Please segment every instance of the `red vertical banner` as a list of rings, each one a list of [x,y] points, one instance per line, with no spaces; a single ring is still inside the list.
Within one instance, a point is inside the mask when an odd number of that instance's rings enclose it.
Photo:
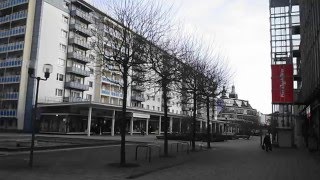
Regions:
[[[281,65],[273,65],[271,66],[272,70],[272,103],[293,103],[293,64],[283,64]]]

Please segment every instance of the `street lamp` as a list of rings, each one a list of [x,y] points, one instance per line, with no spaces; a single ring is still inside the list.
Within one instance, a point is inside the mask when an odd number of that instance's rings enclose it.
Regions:
[[[37,116],[37,110],[38,98],[39,84],[40,80],[42,80],[46,81],[49,77],[52,72],[53,68],[54,67],[50,64],[44,64],[43,69],[44,74],[44,78],[38,77],[33,74],[35,74],[34,71],[35,71],[34,67],[29,67],[28,71],[29,77],[37,80],[36,92],[36,96],[35,101],[34,111],[31,122],[32,134],[31,146],[30,150],[29,165],[31,168],[33,165],[33,154],[34,148],[35,130],[35,124]]]

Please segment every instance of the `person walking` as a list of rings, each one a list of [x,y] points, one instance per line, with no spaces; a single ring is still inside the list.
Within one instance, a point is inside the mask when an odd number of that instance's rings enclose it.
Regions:
[[[270,137],[269,132],[267,135],[266,133],[266,137],[265,135],[263,142],[263,145],[266,151],[268,152],[269,150],[272,151],[272,149]]]

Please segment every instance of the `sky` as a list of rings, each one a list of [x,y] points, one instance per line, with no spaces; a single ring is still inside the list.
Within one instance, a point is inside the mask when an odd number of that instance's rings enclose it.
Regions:
[[[181,24],[189,30],[194,32],[195,35],[207,40],[207,43],[214,43],[214,47],[225,57],[233,75],[230,85],[234,85],[239,99],[248,100],[252,107],[264,114],[271,113],[271,90],[270,41],[268,0],[165,0],[164,2],[173,5],[174,14]],[[105,0],[87,0],[99,5],[99,1]],[[229,93],[232,87],[228,87]]]

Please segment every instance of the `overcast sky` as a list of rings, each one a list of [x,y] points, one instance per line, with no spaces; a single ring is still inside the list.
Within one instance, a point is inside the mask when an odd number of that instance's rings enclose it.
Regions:
[[[269,19],[268,0],[164,0],[173,4],[177,17],[185,27],[191,30],[195,30],[196,34],[208,40],[208,42],[215,42],[214,46],[219,48],[220,53],[226,56],[230,67],[235,74],[231,83],[235,85],[239,99],[248,100],[252,107],[263,113],[271,113],[271,79],[270,56]],[[95,1],[95,5],[99,5],[99,0],[90,0]]]

